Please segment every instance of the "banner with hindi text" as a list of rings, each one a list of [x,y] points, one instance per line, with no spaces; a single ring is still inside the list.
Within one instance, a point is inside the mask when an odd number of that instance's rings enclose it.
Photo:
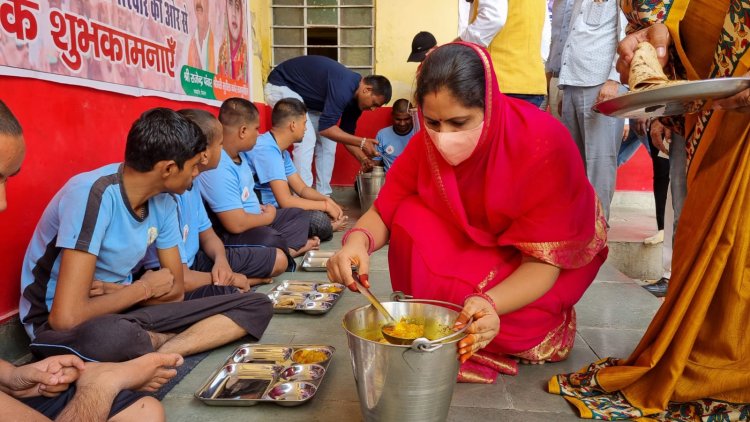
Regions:
[[[234,96],[250,99],[252,43],[247,0],[0,0],[0,75],[29,77],[105,90],[137,96],[151,95],[180,100],[200,101],[215,104]]]

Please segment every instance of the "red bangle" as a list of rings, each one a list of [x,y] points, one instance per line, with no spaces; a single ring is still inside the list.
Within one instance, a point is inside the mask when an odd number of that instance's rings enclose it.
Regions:
[[[366,235],[368,239],[369,244],[367,253],[371,256],[374,251],[375,243],[374,238],[370,231],[366,229],[362,228],[356,228],[356,227],[347,231],[344,235],[342,239],[342,246],[344,246],[350,234],[356,232],[360,232]]]
[[[470,298],[471,297],[479,297],[484,299],[491,304],[493,311],[494,309],[497,313],[497,308],[495,303],[493,299],[488,295],[484,293],[480,292],[477,292],[469,294],[464,298],[464,302]]]

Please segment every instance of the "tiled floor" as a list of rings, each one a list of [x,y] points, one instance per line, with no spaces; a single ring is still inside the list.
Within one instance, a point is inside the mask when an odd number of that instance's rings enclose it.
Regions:
[[[658,307],[660,302],[611,266],[605,263],[593,284],[576,307],[578,316],[578,336],[572,355],[564,362],[535,366],[522,366],[516,377],[502,376],[492,385],[456,384],[448,419],[452,421],[496,420],[511,421],[569,421],[578,420],[571,407],[560,397],[546,393],[546,383],[554,374],[575,371],[601,357],[614,356],[625,357],[634,348]],[[321,316],[286,314],[274,316],[261,342],[270,344],[313,343],[333,345],[336,350],[327,375],[314,399],[300,407],[287,408],[265,403],[250,407],[213,407],[204,405],[192,395],[227,357],[236,344],[215,350],[169,393],[163,402],[170,421],[265,421],[276,420],[309,422],[334,420],[344,422],[362,420],[344,331],[341,324],[344,314],[351,309],[368,304],[363,297],[348,291],[329,313]],[[372,291],[380,298],[386,298],[390,292],[389,274],[387,264],[387,249],[374,254],[371,276]],[[353,221],[360,214],[351,190],[336,191],[337,198],[349,206],[348,213]],[[325,273],[285,273],[276,280],[293,279],[316,280],[325,279]],[[338,249],[341,233],[323,245],[323,249]],[[264,286],[264,292],[274,286]]]

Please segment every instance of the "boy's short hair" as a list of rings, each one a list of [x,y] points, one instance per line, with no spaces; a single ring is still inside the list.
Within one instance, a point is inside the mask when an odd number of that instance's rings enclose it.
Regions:
[[[256,106],[251,102],[242,98],[234,97],[226,100],[221,105],[219,113],[219,120],[224,126],[235,127],[245,124],[253,123],[259,119],[259,112]]]
[[[410,105],[409,101],[406,99],[402,98],[395,101],[392,107],[392,113],[405,113],[409,111]]]
[[[207,139],[199,126],[172,110],[165,108],[154,108],[145,112],[133,123],[128,134],[125,152],[125,164],[139,172],[147,172],[152,170],[155,164],[160,161],[171,160],[175,161],[179,169],[183,168],[185,162],[207,149]]]
[[[12,137],[19,137],[23,136],[22,127],[9,108],[0,99],[0,135],[4,135]]]
[[[210,143],[220,135],[221,127],[220,123],[216,117],[208,111],[200,109],[180,109],[177,113],[199,126],[201,130],[207,138],[207,142]]]
[[[291,119],[298,118],[306,114],[307,112],[307,108],[303,102],[296,98],[289,97],[279,100],[273,108],[271,118],[273,127],[278,127]]]

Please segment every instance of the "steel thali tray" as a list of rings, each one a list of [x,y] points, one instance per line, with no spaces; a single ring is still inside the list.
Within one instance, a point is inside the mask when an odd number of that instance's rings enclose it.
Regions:
[[[594,105],[593,110],[609,116],[621,118],[651,118],[692,113],[700,110],[707,100],[724,98],[735,94],[750,87],[750,77],[733,77],[691,81],[622,94],[609,100]]]
[[[327,270],[326,266],[327,262],[337,251],[321,251],[318,250],[314,251],[309,251],[304,255],[302,263],[302,268],[306,271],[325,271]]]
[[[195,397],[208,405],[221,406],[250,406],[265,402],[286,406],[297,406],[305,403],[313,398],[325,376],[335,349],[328,345],[279,345],[245,344],[237,347],[224,363],[213,373],[202,387],[195,393]]]
[[[311,314],[323,314],[328,312],[340,298],[346,289],[344,285],[336,283],[314,281],[292,280],[284,280],[267,295],[272,301],[275,313],[291,313],[295,311],[299,311]]]

